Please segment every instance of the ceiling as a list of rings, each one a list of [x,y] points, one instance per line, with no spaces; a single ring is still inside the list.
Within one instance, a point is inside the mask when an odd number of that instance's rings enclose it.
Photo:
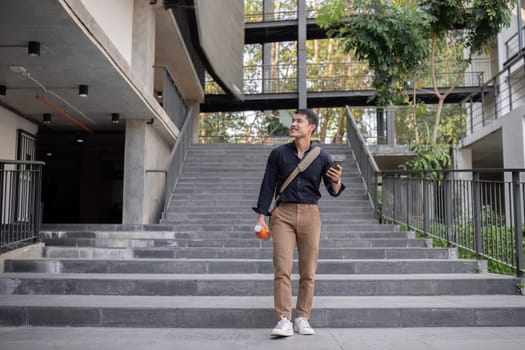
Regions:
[[[41,125],[43,113],[52,113],[52,124],[48,127],[53,130],[82,130],[35,97],[41,96],[82,123],[93,131],[122,129],[124,119],[149,119],[154,117],[141,98],[94,43],[85,34],[67,13],[58,0],[26,0],[22,1],[0,1],[0,84],[7,87],[6,97],[0,97],[0,104]],[[9,69],[12,65],[23,66],[32,77],[65,100],[67,103],[49,93],[45,93],[36,83]],[[27,41],[40,41],[40,56],[34,57],[27,56]],[[79,97],[77,86],[81,84],[89,85],[89,97]],[[111,113],[120,113],[121,123],[116,125],[111,122]],[[84,114],[89,120],[83,117],[75,108]]]
[[[503,151],[502,130],[501,128],[497,130],[476,142],[471,145],[472,153],[472,168],[503,168]]]

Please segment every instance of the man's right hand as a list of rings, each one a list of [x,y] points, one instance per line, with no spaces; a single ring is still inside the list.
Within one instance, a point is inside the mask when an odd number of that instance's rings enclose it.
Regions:
[[[265,215],[261,214],[259,214],[258,217],[256,224],[256,225],[259,224],[264,227],[265,227],[267,231],[268,229],[268,227],[265,221]]]

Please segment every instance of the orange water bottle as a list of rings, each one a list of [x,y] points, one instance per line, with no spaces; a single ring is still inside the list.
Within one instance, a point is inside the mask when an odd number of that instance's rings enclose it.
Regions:
[[[260,239],[265,241],[269,240],[270,236],[270,234],[266,227],[260,224],[256,224],[254,229],[255,235]]]

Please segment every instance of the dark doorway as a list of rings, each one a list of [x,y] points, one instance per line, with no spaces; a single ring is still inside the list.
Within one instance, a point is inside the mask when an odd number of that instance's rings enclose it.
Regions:
[[[44,132],[39,132],[38,148],[40,155],[40,159],[46,162],[43,173],[42,202],[44,203],[43,218],[43,223],[122,223],[122,200],[123,178],[124,150],[125,137],[124,132],[112,132],[89,134],[59,133]]]

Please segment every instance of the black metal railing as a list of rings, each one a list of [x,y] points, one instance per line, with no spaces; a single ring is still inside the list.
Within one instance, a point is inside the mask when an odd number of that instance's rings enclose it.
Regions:
[[[519,51],[520,47],[519,38],[518,32],[517,32],[509,38],[504,44],[505,46],[506,60],[510,60],[517,55],[521,53]],[[525,35],[525,27],[523,27],[522,30],[522,36]]]
[[[41,220],[41,194],[42,172],[45,162],[31,161],[0,160],[0,251],[3,251],[18,247],[20,245],[35,240],[38,236]]]
[[[282,21],[293,20],[297,20],[297,10],[282,10],[284,11],[270,12],[265,12],[261,11],[254,13],[245,14],[244,17],[245,23],[264,22]],[[317,17],[318,10],[313,8],[306,8],[306,17],[310,19]]]
[[[411,171],[389,171],[381,172],[382,186],[381,216],[383,220],[399,223],[430,236],[447,242],[448,246],[462,248],[475,254],[478,259],[485,258],[515,269],[517,276],[524,277],[524,247],[523,242],[524,228],[525,169],[475,169],[473,170],[446,170],[421,172]]]
[[[372,90],[376,89],[372,85],[374,74],[365,62],[352,62],[348,63],[335,63],[307,64],[306,69],[306,88],[310,92],[359,91]],[[280,65],[248,65],[244,67],[243,80],[243,94],[278,93],[286,93],[297,92],[297,66],[293,64],[282,64]],[[439,65],[444,67],[436,77],[436,83],[438,88],[445,88],[457,83],[458,79],[460,87],[479,87],[484,84],[484,80],[490,70],[490,61],[481,59],[472,62],[468,72],[454,72],[454,68],[446,69],[452,64],[448,62],[440,62]],[[418,89],[430,89],[434,86],[429,73],[416,81],[408,82],[411,86],[415,84]],[[223,94],[222,89],[215,83],[211,77],[207,77],[206,86],[206,94]]]
[[[378,176],[379,170],[375,161],[368,149],[365,142],[348,106],[346,107],[347,123],[347,140],[351,147],[354,157],[356,161],[371,202],[376,213],[378,213],[379,208],[378,197]]]
[[[493,123],[504,115],[525,104],[525,51],[517,56],[506,64],[503,70],[493,77],[480,87],[478,91],[474,92],[461,102],[460,105],[465,106],[464,110],[467,116],[464,128],[464,137],[472,134],[482,129],[486,126]]]
[[[178,178],[192,142],[192,128],[193,110],[191,106],[187,111],[185,118],[181,127],[174,146],[170,155],[167,168],[165,172],[166,173],[165,192],[163,200],[163,211],[166,211],[172,196],[175,185]]]
[[[407,130],[398,130],[401,128],[406,128],[407,121],[413,113],[412,106],[389,106],[388,111],[383,107],[349,107],[364,140],[367,145],[389,144],[404,145],[409,145],[415,142],[414,132],[407,132]],[[452,104],[446,104],[442,107],[443,114],[464,116],[464,111],[460,105]],[[436,112],[436,105],[427,105],[424,111],[418,111],[418,118],[424,118],[434,116]],[[391,127],[395,130],[391,133],[390,138],[393,134],[394,140],[390,139],[387,130],[388,118],[392,118]],[[460,130],[457,134],[461,134]]]
[[[181,128],[188,111],[188,107],[185,102],[175,84],[172,79],[171,75],[165,67],[163,67],[163,80],[162,103],[163,108],[166,112],[175,125],[180,129]]]

